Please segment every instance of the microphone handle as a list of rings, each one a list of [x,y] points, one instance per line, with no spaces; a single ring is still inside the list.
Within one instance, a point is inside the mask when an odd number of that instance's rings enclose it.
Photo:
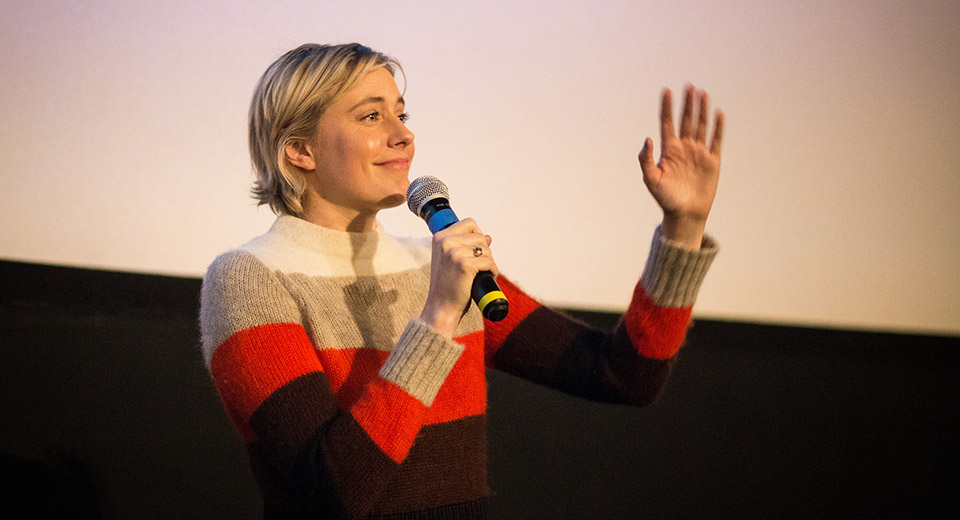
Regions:
[[[485,318],[491,321],[500,321],[508,315],[509,303],[490,271],[479,271],[472,282],[471,297],[478,307]],[[431,233],[435,233],[459,221],[446,199],[437,198],[424,205],[420,215],[427,223]]]
[[[485,318],[491,321],[501,321],[507,316],[509,308],[508,301],[490,271],[479,271],[475,277],[472,285],[471,296]]]

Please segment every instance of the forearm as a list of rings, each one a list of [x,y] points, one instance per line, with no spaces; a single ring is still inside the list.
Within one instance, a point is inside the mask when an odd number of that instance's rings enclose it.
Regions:
[[[664,213],[660,228],[663,237],[668,240],[675,243],[679,247],[692,251],[699,251],[701,247],[705,231],[706,224],[706,220]]]
[[[591,399],[633,404],[646,404],[658,395],[670,371],[674,357],[683,342],[690,318],[692,305],[703,278],[716,252],[716,244],[708,237],[702,239],[703,250],[689,251],[664,238],[658,228],[643,276],[636,286],[633,297],[621,323],[614,331],[605,333],[542,306],[502,276],[499,283],[511,302],[511,312],[503,322],[485,322],[488,365],[545,385]]]

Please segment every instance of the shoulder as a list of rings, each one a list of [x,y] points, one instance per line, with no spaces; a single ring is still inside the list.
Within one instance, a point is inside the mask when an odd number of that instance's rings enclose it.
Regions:
[[[264,324],[298,322],[300,315],[299,309],[291,295],[279,280],[276,274],[252,253],[241,249],[234,249],[221,254],[211,263],[202,282],[200,305],[200,322],[203,347],[208,362],[213,351],[218,345],[238,331]]]
[[[271,285],[272,272],[255,254],[239,248],[224,252],[215,258],[208,268],[202,280],[201,297],[201,307],[210,307],[213,303],[226,304],[242,299],[247,299],[253,294],[261,292]]]
[[[215,258],[208,267],[203,280],[205,286],[211,283],[228,283],[233,280],[244,279],[248,273],[268,271],[266,265],[254,254],[241,248],[235,248],[222,253]]]

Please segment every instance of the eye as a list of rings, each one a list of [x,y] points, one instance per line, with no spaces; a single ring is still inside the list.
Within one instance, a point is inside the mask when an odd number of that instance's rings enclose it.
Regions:
[[[410,115],[408,113],[404,112],[398,116],[398,118],[401,122],[405,123],[410,119]]]
[[[371,121],[375,121],[379,119],[381,115],[379,111],[375,111],[362,117],[363,120]]]

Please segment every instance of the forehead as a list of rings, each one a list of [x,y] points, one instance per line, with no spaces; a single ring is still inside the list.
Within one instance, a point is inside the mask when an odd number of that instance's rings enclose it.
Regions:
[[[402,98],[393,75],[385,67],[380,67],[365,74],[351,89],[345,92],[332,106],[345,110],[349,110],[358,104],[377,103],[393,103],[402,102]]]

